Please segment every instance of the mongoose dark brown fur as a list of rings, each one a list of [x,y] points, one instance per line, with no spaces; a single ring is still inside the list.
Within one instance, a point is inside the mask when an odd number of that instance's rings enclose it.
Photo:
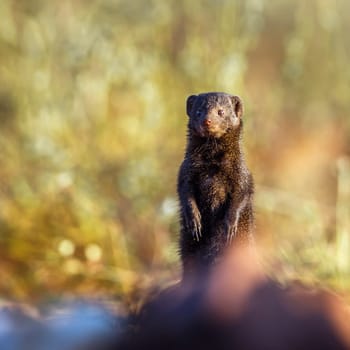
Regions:
[[[181,227],[180,242],[180,251],[183,268],[183,277],[207,268],[214,264],[223,254],[226,248],[232,243],[246,243],[250,244],[253,240],[253,230],[254,222],[252,205],[254,188],[252,176],[245,163],[241,146],[243,105],[240,98],[226,93],[211,92],[188,96],[187,102],[188,127],[187,146],[184,159],[179,171],[177,187],[180,205],[180,223]]]

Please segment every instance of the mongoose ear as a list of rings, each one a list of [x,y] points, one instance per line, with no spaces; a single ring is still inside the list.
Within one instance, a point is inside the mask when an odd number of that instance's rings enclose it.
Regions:
[[[236,96],[233,96],[231,97],[234,108],[234,110],[238,118],[241,118],[243,114],[243,103],[240,97]]]
[[[192,110],[192,108],[197,97],[197,95],[192,95],[187,98],[186,107],[186,112],[189,117],[191,116],[190,114]]]

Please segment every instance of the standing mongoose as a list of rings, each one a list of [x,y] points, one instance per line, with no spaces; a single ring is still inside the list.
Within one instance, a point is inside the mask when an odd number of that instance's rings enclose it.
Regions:
[[[180,204],[180,223],[181,227],[180,244],[180,252],[182,261],[184,277],[214,264],[232,242],[249,243],[253,241],[253,211],[252,204],[254,188],[252,176],[245,163],[241,146],[243,105],[240,98],[226,93],[211,92],[188,96],[187,102],[188,127],[187,146],[184,159],[179,171],[177,188]]]

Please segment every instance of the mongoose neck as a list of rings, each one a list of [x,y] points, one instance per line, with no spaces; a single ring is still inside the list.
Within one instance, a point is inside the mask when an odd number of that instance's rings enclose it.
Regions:
[[[193,155],[198,153],[205,154],[209,156],[213,156],[224,153],[233,160],[242,160],[243,154],[241,147],[241,135],[242,125],[238,128],[234,129],[229,129],[223,136],[219,138],[211,137],[201,137],[195,134],[189,130],[188,138],[187,153]]]

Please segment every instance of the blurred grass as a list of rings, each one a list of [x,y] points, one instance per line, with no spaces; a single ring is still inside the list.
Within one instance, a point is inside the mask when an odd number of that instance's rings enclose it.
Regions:
[[[248,162],[256,181],[257,236],[269,260],[278,261],[278,279],[298,278],[313,283],[326,284],[343,291],[350,291],[349,211],[350,95],[350,72],[347,68],[350,54],[348,1],[303,0],[179,1],[142,0],[133,2],[123,0],[79,1],[1,0],[0,5],[0,230],[0,293],[3,298],[36,299],[75,294],[107,294],[128,296],[134,288],[146,287],[155,281],[161,284],[178,276],[176,174],[183,155],[186,129],[185,100],[189,94],[201,91],[225,91],[239,94],[245,102],[245,130],[244,141]]]

